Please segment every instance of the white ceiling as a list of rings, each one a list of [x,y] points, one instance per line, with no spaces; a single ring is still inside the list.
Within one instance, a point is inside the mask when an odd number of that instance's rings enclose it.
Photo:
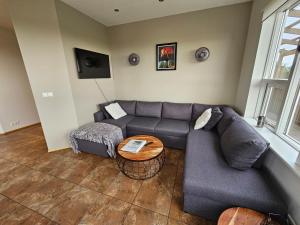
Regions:
[[[3,27],[8,29],[12,29],[12,24],[8,10],[6,6],[6,4],[5,0],[0,0],[0,27]]]
[[[183,13],[193,11],[228,5],[251,1],[252,0],[164,0],[162,3],[157,0],[62,0],[62,1],[94,19],[99,22],[107,26],[111,26],[121,24],[161,17]],[[117,13],[113,9],[117,8],[121,11]]]
[[[62,0],[62,1],[85,14],[91,17],[97,21],[107,26],[111,26],[121,24],[161,17],[183,13],[193,11],[240,3],[250,1],[252,0],[164,0],[162,3],[157,0]],[[6,6],[6,0],[0,0],[0,27],[12,29],[12,24],[8,10]],[[121,11],[117,13],[114,11],[115,7]]]

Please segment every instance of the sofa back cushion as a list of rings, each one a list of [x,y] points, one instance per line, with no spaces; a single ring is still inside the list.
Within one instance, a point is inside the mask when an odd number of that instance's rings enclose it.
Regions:
[[[119,103],[119,104],[124,111],[128,114],[131,115],[135,115],[136,105],[136,101],[119,100],[118,100],[115,102]]]
[[[169,119],[173,119],[189,121],[191,120],[192,110],[192,104],[180,103],[174,103],[164,102],[162,108],[162,118]]]
[[[223,117],[223,113],[219,107],[213,107],[212,110],[211,116],[207,124],[205,125],[204,130],[210,130],[214,128],[219,122],[222,118]]]
[[[241,170],[245,170],[251,168],[254,164],[269,147],[269,143],[258,134],[248,123],[241,118],[233,121],[226,130],[221,137],[221,148],[224,156],[228,164],[232,167]]]
[[[161,117],[162,109],[162,103],[160,102],[151,102],[137,101],[136,106],[136,116],[151,117],[159,118]]]
[[[193,104],[192,111],[192,121],[195,122],[199,117],[199,116],[203,114],[203,113],[206,109],[214,107],[213,106],[213,105],[197,104]]]
[[[228,107],[224,107],[222,108],[223,116],[222,118],[217,125],[217,130],[219,135],[221,136],[233,121],[240,118],[240,117],[232,108]]]

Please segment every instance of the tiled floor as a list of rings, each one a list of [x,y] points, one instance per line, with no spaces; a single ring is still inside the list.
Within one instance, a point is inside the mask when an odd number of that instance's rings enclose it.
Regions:
[[[51,153],[47,153],[45,142],[40,125],[9,134],[0,136],[0,224],[6,225],[15,224],[42,225],[63,224],[70,225],[74,224],[127,225],[202,225],[211,223],[201,218],[182,212],[182,187],[183,161],[184,156],[182,151],[167,149],[167,160],[161,172],[153,178],[143,181],[139,181],[128,178],[120,172],[114,160],[99,157],[84,153],[77,155],[70,150],[64,150]]]

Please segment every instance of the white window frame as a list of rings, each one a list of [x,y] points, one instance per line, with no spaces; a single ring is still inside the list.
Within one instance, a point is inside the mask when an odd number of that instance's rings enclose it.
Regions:
[[[281,89],[285,90],[284,99],[285,99],[281,108],[280,113],[279,120],[275,127],[267,127],[269,128],[298,151],[300,151],[300,143],[291,137],[287,135],[287,131],[288,131],[291,125],[293,116],[297,107],[295,105],[300,97],[300,62],[299,51],[297,51],[295,57],[293,66],[290,72],[290,75],[288,79],[275,79],[271,78],[276,68],[276,59],[280,46],[282,38],[284,31],[284,27],[286,15],[288,10],[300,4],[300,0],[294,0],[288,2],[277,10],[270,44],[267,58],[264,70],[263,77],[261,84],[261,88],[257,104],[255,116],[261,115],[265,115],[270,98],[271,93],[267,89],[272,87]]]

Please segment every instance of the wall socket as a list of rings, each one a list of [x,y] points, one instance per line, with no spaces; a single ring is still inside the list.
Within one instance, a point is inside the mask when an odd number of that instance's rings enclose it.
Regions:
[[[53,92],[42,92],[42,97],[46,98],[51,97],[55,96],[54,95]]]
[[[11,123],[10,121],[10,126],[13,127],[19,126],[20,125],[20,121],[12,121]]]

